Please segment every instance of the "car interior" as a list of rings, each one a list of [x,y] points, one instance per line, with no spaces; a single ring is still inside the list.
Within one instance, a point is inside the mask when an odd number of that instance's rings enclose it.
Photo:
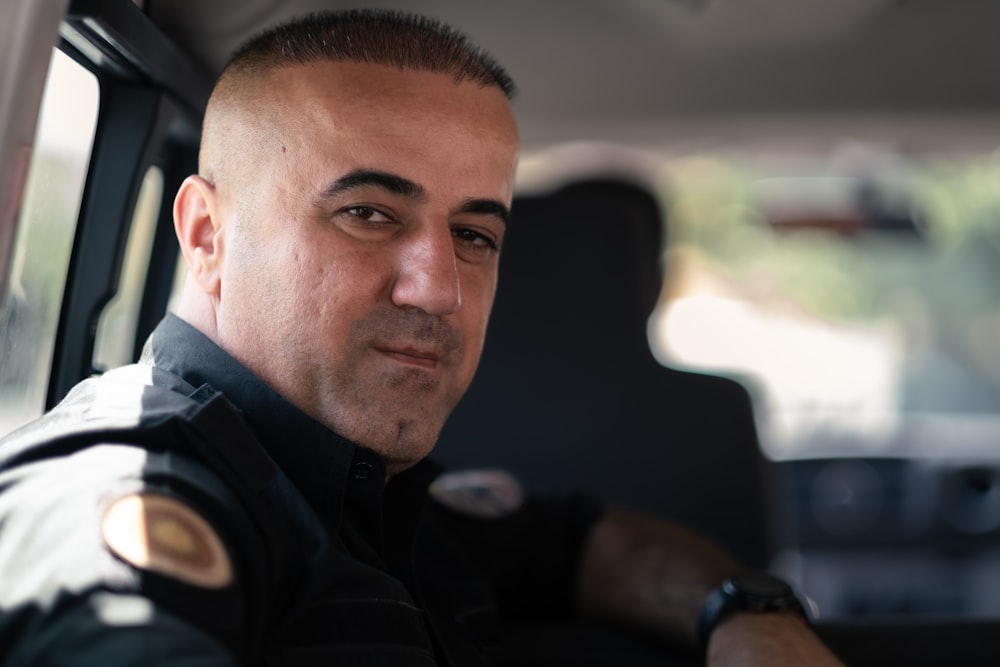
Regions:
[[[412,0],[408,3],[358,0],[4,0],[0,19],[0,436],[42,413],[81,379],[133,360],[170,303],[183,274],[172,226],[172,195],[185,176],[196,172],[200,122],[213,82],[237,44],[268,26],[310,11],[367,6],[397,8],[437,17],[466,33],[507,67],[518,88],[513,104],[521,135],[522,155],[494,310],[478,375],[444,430],[432,456],[453,467],[509,469],[537,494],[578,492],[681,522],[720,543],[749,565],[784,575],[809,602],[816,630],[848,665],[995,665],[1000,621],[1000,84],[993,67],[1000,61],[1000,4],[987,0],[548,0]],[[608,628],[518,628],[517,663],[695,664]]]

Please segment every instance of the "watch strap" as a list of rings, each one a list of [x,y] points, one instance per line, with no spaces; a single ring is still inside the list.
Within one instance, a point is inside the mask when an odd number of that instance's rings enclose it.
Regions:
[[[703,605],[699,615],[697,628],[699,644],[703,652],[707,652],[708,644],[712,633],[720,621],[729,614],[736,611],[775,612],[790,610],[798,612],[808,623],[809,617],[805,608],[790,585],[778,578],[765,573],[755,572],[747,572],[727,579],[709,595]]]

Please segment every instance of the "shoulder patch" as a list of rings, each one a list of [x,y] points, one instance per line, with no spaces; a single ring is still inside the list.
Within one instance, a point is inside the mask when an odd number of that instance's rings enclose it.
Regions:
[[[524,503],[524,492],[520,483],[510,474],[502,470],[491,469],[487,470],[471,470],[446,473],[437,478],[429,488],[430,496],[440,504],[462,514],[482,518],[500,518],[515,513]]]
[[[138,493],[122,497],[114,501],[105,512],[101,528],[104,541],[113,553],[126,562],[137,568],[154,572],[194,585],[207,588],[221,588],[230,584],[233,578],[232,565],[228,554],[219,536],[206,520],[185,503],[167,495],[152,493]]]

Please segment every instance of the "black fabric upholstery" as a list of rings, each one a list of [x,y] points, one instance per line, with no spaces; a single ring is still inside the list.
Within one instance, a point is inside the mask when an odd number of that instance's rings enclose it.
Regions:
[[[659,259],[664,225],[656,199],[644,189],[610,178],[575,182],[547,195],[516,198],[513,209],[514,219],[502,252],[498,293],[480,369],[468,393],[445,428],[434,455],[451,466],[501,466],[514,471],[532,490],[559,492],[580,489],[612,503],[640,508],[684,523],[716,539],[751,565],[763,565],[769,554],[769,529],[766,517],[764,462],[760,452],[749,395],[741,385],[729,379],[664,368],[653,358],[647,343],[646,326],[660,289]]]

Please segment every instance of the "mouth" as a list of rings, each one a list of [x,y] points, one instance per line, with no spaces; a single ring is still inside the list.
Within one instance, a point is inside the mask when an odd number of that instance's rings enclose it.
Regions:
[[[376,350],[386,356],[398,362],[420,368],[431,370],[437,368],[442,356],[440,352],[436,350],[424,349],[412,347],[380,347]]]

